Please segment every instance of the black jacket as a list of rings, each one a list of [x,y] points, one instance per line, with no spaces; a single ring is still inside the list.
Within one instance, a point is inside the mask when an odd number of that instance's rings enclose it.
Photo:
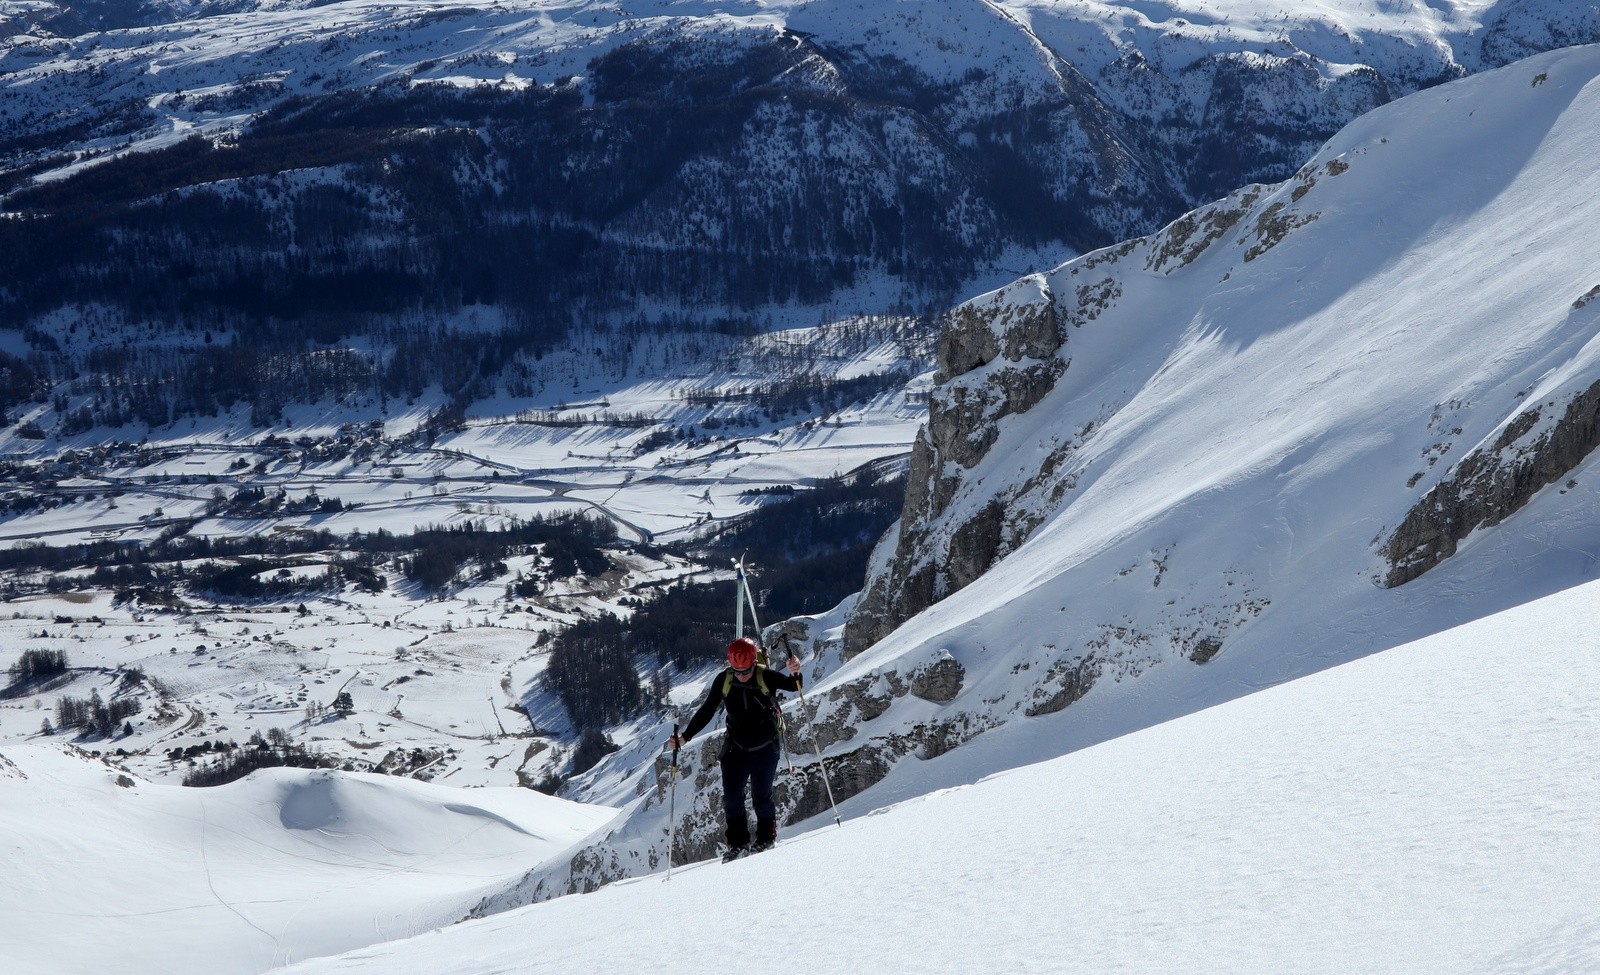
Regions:
[[[729,682],[730,670],[726,669],[714,678],[706,698],[690,721],[683,735],[685,743],[692,738],[712,720],[719,706],[726,709],[728,745],[746,751],[756,751],[773,743],[778,737],[776,706],[772,693],[779,690],[797,691],[800,685],[795,676],[765,667],[760,673],[768,692],[763,694],[759,681],[753,676],[749,681],[741,682],[735,677]],[[724,685],[728,685],[728,693],[724,695]]]

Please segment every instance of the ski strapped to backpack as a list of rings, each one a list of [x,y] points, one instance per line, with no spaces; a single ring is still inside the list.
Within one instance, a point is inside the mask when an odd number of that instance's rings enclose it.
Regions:
[[[780,745],[788,772],[792,774],[795,770],[787,748],[786,720],[776,696],[770,690],[765,681],[763,672],[769,664],[765,645],[757,638],[757,655],[755,677],[760,692],[770,700],[773,709]],[[752,626],[758,637],[761,630],[748,582],[748,576],[742,558],[732,560],[736,571],[736,604],[735,639],[743,636],[745,612],[747,605]],[[725,699],[733,687],[734,677],[731,669],[725,673],[722,690]]]

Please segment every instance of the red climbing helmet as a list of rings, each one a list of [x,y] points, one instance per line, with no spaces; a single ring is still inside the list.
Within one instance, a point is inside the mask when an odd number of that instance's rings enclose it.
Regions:
[[[756,662],[758,649],[757,644],[751,639],[747,637],[741,637],[731,642],[727,649],[727,657],[729,665],[737,670],[748,670],[754,667]]]

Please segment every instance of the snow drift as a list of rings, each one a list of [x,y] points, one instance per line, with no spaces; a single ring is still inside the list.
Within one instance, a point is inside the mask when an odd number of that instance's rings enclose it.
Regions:
[[[581,805],[514,788],[460,790],[388,776],[285,769],[264,770],[236,783],[203,790],[154,784],[80,752],[39,745],[10,746],[0,758],[0,819],[6,823],[7,883],[0,891],[0,939],[5,943],[6,971],[32,975],[73,975],[114,970],[131,973],[193,971],[200,957],[207,973],[254,973],[308,958],[414,934],[460,919],[482,894],[571,845],[614,814],[610,809]]]

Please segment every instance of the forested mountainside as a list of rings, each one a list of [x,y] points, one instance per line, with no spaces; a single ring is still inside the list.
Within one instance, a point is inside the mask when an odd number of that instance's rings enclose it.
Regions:
[[[1107,3],[597,3],[346,3],[0,4],[12,34],[0,47],[0,327],[18,334],[5,348],[1,408],[57,392],[55,420],[159,423],[245,403],[256,423],[272,422],[285,402],[359,396],[375,402],[435,387],[463,404],[496,391],[537,395],[536,357],[607,331],[627,343],[684,331],[738,333],[848,313],[940,310],[968,291],[1153,228],[1246,182],[1281,179],[1342,123],[1395,96],[1538,50],[1600,37],[1594,3],[1502,2],[1448,10],[1374,3],[1274,14],[1184,0],[1130,7]]]

